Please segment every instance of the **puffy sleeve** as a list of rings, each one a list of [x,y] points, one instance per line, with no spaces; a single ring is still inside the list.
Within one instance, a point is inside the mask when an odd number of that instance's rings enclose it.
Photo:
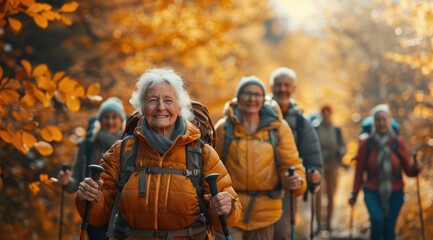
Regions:
[[[205,145],[203,149],[203,172],[205,177],[209,174],[214,173],[220,174],[219,175],[217,182],[218,191],[220,192],[224,191],[229,193],[231,195],[233,204],[231,212],[227,216],[227,224],[230,226],[234,226],[237,221],[240,217],[242,209],[242,207],[238,197],[232,186],[232,181],[223,163],[221,162],[219,157],[215,150],[208,145]],[[217,215],[210,210],[211,222],[214,228],[218,231],[222,232],[222,228],[219,220]],[[208,185],[205,180],[203,184],[205,188],[205,194],[210,194],[210,190]]]
[[[120,152],[122,140],[117,140],[111,147],[104,155],[102,160],[100,161],[100,165],[106,170],[100,175],[100,179],[104,181],[101,190],[102,194],[98,201],[91,206],[88,222],[92,225],[96,226],[100,226],[108,222],[110,217],[111,212],[117,191],[117,187],[118,183],[120,168]],[[84,214],[85,202],[80,199],[76,195],[76,201],[75,199],[76,206],[82,218]]]
[[[299,175],[303,181],[302,187],[297,190],[293,192],[297,196],[301,195],[305,192],[307,185],[305,171],[298,153],[293,135],[291,129],[286,121],[281,121],[281,123],[278,131],[279,135],[279,140],[277,148],[278,154],[280,158],[281,162],[279,167],[279,171],[283,187],[286,191],[290,191],[287,181],[285,181],[287,172],[288,169],[293,166],[295,167],[295,174]]]

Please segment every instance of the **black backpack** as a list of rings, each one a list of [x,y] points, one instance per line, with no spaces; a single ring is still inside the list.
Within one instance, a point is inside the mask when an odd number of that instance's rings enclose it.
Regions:
[[[110,217],[108,232],[106,237],[113,237],[115,220],[118,211],[118,205],[121,193],[130,176],[134,172],[141,172],[140,177],[139,196],[143,198],[146,194],[146,187],[144,183],[146,178],[145,173],[160,174],[173,174],[187,176],[191,181],[196,191],[198,197],[200,210],[206,219],[206,223],[210,228],[210,220],[204,198],[204,191],[202,184],[203,180],[202,167],[202,148],[204,144],[208,144],[214,147],[216,136],[214,126],[208,112],[207,108],[200,102],[192,101],[192,110],[194,114],[194,118],[191,122],[198,127],[201,133],[201,138],[197,141],[186,145],[186,161],[187,169],[160,168],[155,166],[147,166],[141,167],[135,166],[135,162],[137,150],[139,144],[133,132],[142,116],[138,111],[128,117],[125,129],[122,135],[122,140],[120,160],[120,166],[121,170],[119,176],[119,182],[115,199]]]

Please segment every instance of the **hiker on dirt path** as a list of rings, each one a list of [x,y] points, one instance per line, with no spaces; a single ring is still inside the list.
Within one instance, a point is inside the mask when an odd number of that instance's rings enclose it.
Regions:
[[[402,172],[404,171],[408,177],[415,177],[420,171],[419,165],[411,163],[411,158],[406,144],[401,136],[396,135],[391,126],[391,114],[388,105],[384,104],[380,104],[373,108],[371,112],[374,122],[372,134],[368,138],[364,138],[359,144],[356,160],[357,160],[353,189],[349,199],[349,204],[353,206],[362,185],[364,190],[364,200],[370,216],[371,226],[371,239],[378,239],[395,240],[395,227],[398,216],[403,203],[403,185]],[[363,178],[365,171],[367,174],[367,179]]]
[[[322,160],[320,147],[318,138],[313,126],[309,120],[303,115],[292,96],[296,90],[296,86],[297,76],[294,70],[286,67],[282,67],[273,71],[270,76],[270,85],[272,89],[272,98],[277,101],[282,111],[284,120],[286,120],[290,127],[294,136],[299,155],[308,174],[307,182],[310,191],[315,191],[315,189],[320,183],[322,171]],[[289,211],[290,202],[289,199],[289,193],[284,195],[283,204],[283,215],[275,226],[275,239],[280,240],[289,239],[290,234]],[[314,170],[311,174],[311,170]]]
[[[114,239],[144,239],[195,239],[206,239],[211,222],[213,228],[222,231],[218,219],[218,215],[226,215],[228,225],[233,225],[240,216],[241,206],[237,195],[233,189],[231,179],[214,149],[206,144],[200,144],[200,130],[190,122],[194,117],[191,107],[191,101],[180,76],[171,69],[163,68],[157,68],[146,71],[139,79],[136,85],[137,89],[132,95],[130,102],[143,116],[134,131],[133,138],[136,151],[131,153],[136,157],[130,170],[134,171],[125,184],[118,203],[118,212],[114,224]],[[106,224],[109,220],[119,185],[119,176],[122,172],[121,158],[123,142],[132,138],[126,138],[122,141],[117,141],[104,156],[99,164],[106,170],[101,175],[101,180],[95,182],[90,177],[81,182],[77,193],[76,204],[80,214],[83,214],[84,200],[92,201],[94,205],[90,211],[89,223],[96,225]],[[219,193],[211,198],[207,183],[200,177],[200,186],[195,186],[190,177],[199,174],[205,176],[211,173],[218,173],[220,177],[217,182]],[[191,170],[187,169],[187,161],[193,161],[188,157],[190,149],[194,149],[195,153],[199,153],[201,167]],[[201,204],[203,198],[209,211],[203,212]],[[132,163],[126,159],[126,164]],[[206,218],[208,214],[210,221]]]
[[[235,98],[226,105],[226,117],[218,121],[216,125],[217,140],[216,149],[233,180],[233,187],[239,195],[242,206],[242,217],[230,231],[233,240],[274,240],[274,225],[282,215],[282,189],[288,192],[293,191],[294,196],[299,196],[303,194],[306,188],[305,172],[298,154],[293,136],[289,126],[282,118],[281,110],[276,102],[270,99],[265,99],[266,93],[264,83],[255,76],[247,76],[241,78],[235,93]],[[291,166],[295,167],[294,176],[289,177],[287,173]]]
[[[334,206],[334,199],[337,187],[338,187],[338,171],[340,166],[346,167],[342,162],[342,158],[346,152],[346,148],[341,129],[335,126],[332,121],[332,108],[328,105],[326,105],[321,108],[321,122],[316,128],[319,138],[321,149],[324,166],[324,181],[322,181],[321,188],[317,195],[316,204],[316,215],[319,226],[318,230],[321,229],[320,221],[322,217],[322,204],[324,196],[327,200],[326,223],[324,230],[331,231],[333,226],[331,226]]]
[[[111,97],[103,102],[100,107],[94,122],[89,120],[89,123],[93,125],[87,127],[91,130],[87,133],[85,138],[79,144],[78,152],[71,171],[67,170],[67,171],[60,170],[57,177],[60,185],[65,186],[64,189],[67,193],[74,193],[78,190],[79,184],[85,177],[89,177],[90,173],[87,167],[91,164],[98,164],[103,155],[111,146],[116,140],[119,140],[123,130],[124,122],[126,118],[123,105],[120,99],[116,97]],[[105,239],[105,234],[108,226],[97,227],[90,225],[87,230],[88,234],[90,240],[96,240]]]

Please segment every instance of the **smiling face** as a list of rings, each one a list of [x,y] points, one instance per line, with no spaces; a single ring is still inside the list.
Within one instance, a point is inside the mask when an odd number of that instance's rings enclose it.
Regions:
[[[144,96],[144,102],[142,108],[142,112],[149,127],[158,133],[166,137],[170,137],[174,131],[175,123],[177,118],[180,114],[181,110],[178,103],[176,94],[172,86],[167,83],[156,85],[148,88]]]
[[[275,79],[272,88],[272,92],[274,96],[278,103],[282,104],[286,104],[289,103],[292,94],[294,94],[296,87],[294,80],[291,77],[283,75]]]
[[[390,127],[390,117],[387,113],[383,112],[379,112],[375,114],[374,119],[375,128],[376,132],[382,135],[387,133],[389,131]]]
[[[101,125],[101,130],[105,131],[112,135],[114,135],[118,134],[118,132],[122,130],[123,123],[123,119],[117,113],[109,111],[106,112],[101,115],[100,119]]]
[[[240,110],[245,114],[249,115],[250,114],[258,114],[263,104],[264,98],[264,94],[262,88],[259,86],[254,84],[250,84],[250,85],[245,86],[240,94],[239,105]]]

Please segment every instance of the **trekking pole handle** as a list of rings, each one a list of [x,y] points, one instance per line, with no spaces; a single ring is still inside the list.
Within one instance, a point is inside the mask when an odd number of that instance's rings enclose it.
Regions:
[[[208,183],[212,197],[218,194],[217,181],[219,174],[217,173],[213,173],[208,175],[204,178],[207,183]],[[221,224],[226,240],[231,240],[231,235],[230,235],[225,215],[220,215],[219,218]]]
[[[65,174],[66,172],[69,168],[69,165],[67,163],[63,163],[61,164],[62,170]],[[64,188],[67,186],[63,185],[61,186]]]
[[[96,183],[99,179],[100,174],[104,171],[104,168],[101,166],[94,164],[92,164],[88,166],[88,167],[91,173],[91,177]],[[90,201],[86,201],[85,205],[85,209],[83,217],[83,221],[81,226],[81,230],[86,230],[87,228],[88,223],[87,223],[89,215],[91,204],[91,202]]]

